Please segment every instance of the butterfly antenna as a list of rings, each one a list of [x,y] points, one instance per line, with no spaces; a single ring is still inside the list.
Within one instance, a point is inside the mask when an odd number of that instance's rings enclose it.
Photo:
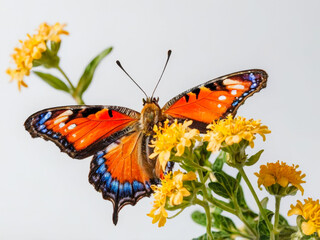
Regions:
[[[126,74],[138,87],[145,95],[147,99],[148,97],[145,91],[139,86],[135,80],[133,80],[133,79],[125,70],[122,66],[119,60],[116,61],[117,64]]]
[[[152,93],[151,99],[152,99],[156,89],[157,89],[158,86],[163,75],[166,68],[172,52],[173,51],[169,50],[168,53],[167,59],[161,75]]]

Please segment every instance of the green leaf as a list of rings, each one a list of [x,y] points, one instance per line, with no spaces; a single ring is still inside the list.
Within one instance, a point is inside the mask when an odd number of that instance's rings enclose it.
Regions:
[[[266,197],[264,198],[260,201],[263,208],[266,208],[268,203],[269,199],[270,198]]]
[[[270,234],[269,230],[265,221],[260,214],[259,218],[258,227],[259,239],[268,240],[270,239]],[[267,218],[268,218],[270,222],[274,214],[273,212],[267,209],[265,209],[265,211]]]
[[[242,187],[241,188],[240,183],[238,188],[236,198],[237,196],[237,201],[240,207],[246,209],[248,209],[248,206],[245,199]]]
[[[96,56],[87,66],[84,72],[79,81],[74,94],[81,97],[83,94],[87,89],[91,83],[96,69],[100,62],[112,51],[112,47],[106,49]]]
[[[221,184],[228,194],[229,198],[232,198],[236,192],[238,185],[238,183],[236,179],[227,174],[222,171],[217,171],[219,172],[215,172],[214,174],[218,182]]]
[[[222,151],[220,151],[220,152],[214,163],[213,163],[211,168],[212,168],[213,171],[221,171],[225,162],[226,156],[226,152]]]
[[[230,199],[229,194],[221,184],[217,182],[210,182],[208,185],[211,190],[218,195],[225,198]]]
[[[33,71],[35,74],[47,83],[54,88],[58,90],[64,91],[68,93],[70,92],[69,88],[68,87],[63,81],[56,77],[48,73],[39,72],[37,71]]]
[[[217,215],[213,215],[213,226],[216,228],[226,232],[232,232],[237,231],[237,228],[231,219],[227,217],[223,216],[220,214],[215,214]]]
[[[260,150],[260,151],[250,157],[245,163],[246,166],[250,166],[255,164],[260,158],[260,157],[264,150]]]
[[[231,239],[231,235],[228,233],[224,232],[220,231],[222,232],[212,232],[212,234],[214,238],[214,240],[228,240],[226,239],[230,240]],[[208,238],[207,239],[207,234],[205,234],[199,237],[191,239],[193,240],[207,240]]]
[[[191,216],[191,217],[195,223],[196,222],[198,224],[203,225],[201,226],[206,226],[206,217],[205,213],[203,213],[199,211],[194,211]]]
[[[289,224],[287,220],[284,216],[280,214],[279,217],[279,226],[289,226]]]

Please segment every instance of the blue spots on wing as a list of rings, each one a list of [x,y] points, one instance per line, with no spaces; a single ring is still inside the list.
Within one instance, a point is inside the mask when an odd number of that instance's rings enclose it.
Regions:
[[[144,186],[141,182],[135,181],[133,183],[133,188],[135,192],[141,191],[144,190]]]
[[[60,134],[56,133],[55,132],[52,136],[53,138],[58,139],[60,136]]]
[[[250,87],[252,89],[254,89],[258,86],[257,83],[253,83]]]
[[[125,182],[124,185],[123,189],[124,191],[124,196],[131,196],[132,194],[132,187],[130,183],[129,182]]]
[[[101,181],[106,182],[110,180],[108,179],[112,180],[111,174],[107,171],[106,171],[101,178]]]
[[[251,81],[255,81],[256,79],[255,75],[252,73],[250,73],[249,76],[249,80]]]
[[[115,194],[117,194],[119,186],[119,182],[117,180],[113,180],[115,181],[112,181],[111,186],[111,192]]]
[[[105,183],[106,188],[109,189],[110,189],[111,183],[112,181],[112,177],[110,176]]]
[[[97,159],[97,164],[100,165],[105,162],[104,158],[102,157],[98,158]]]
[[[233,108],[234,107],[238,105],[239,101],[234,101],[232,104]]]
[[[106,168],[105,164],[102,164],[96,171],[96,173],[100,174],[104,174],[106,170]]]
[[[39,121],[39,125],[41,125],[45,123],[52,115],[52,112],[47,112],[46,115],[45,113],[43,117],[42,115],[44,114],[42,114],[39,116],[40,120]]]
[[[100,151],[96,154],[96,158],[101,158],[104,154],[105,156],[105,152],[104,151]]]

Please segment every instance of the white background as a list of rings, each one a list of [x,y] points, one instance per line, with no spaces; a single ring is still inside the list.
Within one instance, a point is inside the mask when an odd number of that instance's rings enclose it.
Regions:
[[[114,51],[105,59],[97,70],[93,83],[84,97],[86,104],[103,104],[124,106],[140,111],[142,107],[142,94],[116,65],[115,60],[120,59],[127,70],[147,93],[151,93],[163,67],[168,49],[172,49],[173,53],[166,72],[156,94],[160,99],[161,105],[184,90],[211,79],[232,72],[253,68],[263,68],[270,74],[267,88],[250,98],[239,110],[239,115],[261,119],[272,131],[265,143],[258,139],[255,151],[265,147],[261,162],[246,171],[253,183],[257,180],[253,174],[261,163],[280,160],[301,165],[300,169],[307,174],[305,188],[305,197],[319,198],[320,165],[319,150],[319,85],[320,28],[319,1],[270,0],[266,1],[207,1],[173,0],[152,1],[148,0],[120,1],[95,0],[91,1],[33,0],[24,1],[12,0],[0,0],[0,100],[1,104],[0,145],[0,239],[165,239],[190,239],[204,233],[205,229],[193,223],[189,215],[196,207],[167,222],[166,227],[158,229],[146,215],[151,207],[151,199],[145,198],[134,207],[126,206],[120,213],[118,226],[114,226],[111,220],[112,204],[101,197],[87,181],[90,159],[77,161],[60,152],[54,144],[38,139],[32,139],[24,129],[23,123],[30,114],[47,107],[75,104],[73,100],[62,92],[55,91],[33,75],[25,79],[30,88],[18,91],[15,83],[10,83],[5,71],[10,64],[10,55],[20,39],[26,39],[26,33],[33,33],[40,23],[46,21],[51,24],[56,22],[67,23],[70,36],[64,36],[60,53],[62,67],[75,83],[88,61],[106,47],[114,45]],[[302,198],[300,193],[293,197],[288,197],[282,203],[282,213],[286,214],[290,204]],[[251,197],[247,193],[250,206],[257,209]],[[266,196],[265,191],[257,190],[260,197]],[[295,223],[295,217],[290,217],[290,222]],[[269,208],[273,208],[271,199]]]

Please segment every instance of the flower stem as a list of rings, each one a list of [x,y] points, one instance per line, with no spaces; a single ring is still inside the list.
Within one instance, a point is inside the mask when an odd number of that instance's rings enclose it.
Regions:
[[[69,84],[71,89],[71,95],[77,103],[77,104],[81,105],[85,104],[81,96],[77,95],[76,96],[76,91],[74,90],[76,90],[74,86],[66,74],[62,69],[60,66],[57,66],[56,68],[65,78]]]
[[[277,227],[278,227],[279,219],[279,214],[280,206],[281,196],[275,196],[275,207],[274,224],[272,234],[272,238],[276,240],[280,239],[279,238],[279,233]]]
[[[261,215],[265,221],[269,231],[271,233],[273,229],[273,227],[266,215],[263,207],[262,206],[260,201],[253,187],[244,170],[242,166],[238,166],[240,167],[237,167],[242,177],[245,181],[251,192],[255,200],[257,205],[258,205],[260,212]]]
[[[65,73],[61,68],[62,67],[58,66],[56,67],[59,72],[63,75],[68,82],[72,90],[73,93],[75,90],[75,88],[70,80]]]
[[[214,240],[214,236],[213,238],[211,227],[212,229],[212,220],[209,205],[206,201],[201,201],[201,200],[196,198],[195,201],[195,203],[203,207],[205,211],[206,217],[206,225],[207,239],[210,240]]]
[[[253,228],[252,228],[243,215],[240,207],[238,203],[236,198],[234,196],[233,201],[235,208],[236,212],[235,214],[245,225],[251,234],[256,237],[257,235],[257,231]]]
[[[207,191],[204,180],[203,173],[200,169],[198,169],[198,173],[200,181],[203,185],[202,189],[203,195],[203,200],[205,200],[201,202],[204,203],[201,205],[204,209],[205,210],[207,223],[206,222],[207,238],[209,240],[214,240],[212,233],[212,229],[211,231],[212,225],[212,221],[211,214],[208,202],[208,196]]]
[[[236,215],[236,211],[234,209],[227,206],[226,206],[218,201],[218,200],[212,197],[208,197],[207,200],[214,205],[214,206],[219,208],[223,210],[232,214]]]

